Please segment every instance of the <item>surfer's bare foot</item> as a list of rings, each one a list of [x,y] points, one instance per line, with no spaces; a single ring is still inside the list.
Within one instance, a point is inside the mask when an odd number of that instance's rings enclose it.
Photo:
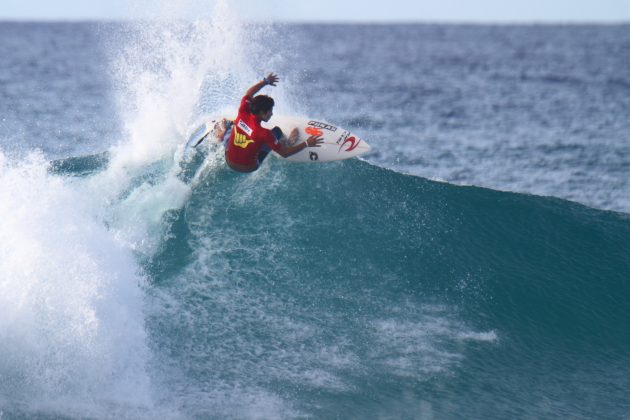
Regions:
[[[298,128],[294,128],[291,132],[289,136],[288,135],[287,144],[288,146],[292,146],[295,145],[299,138],[299,132]]]
[[[222,141],[225,134],[227,130],[228,123],[226,119],[224,118],[219,121],[216,122],[213,128],[213,138],[214,136],[217,141]]]

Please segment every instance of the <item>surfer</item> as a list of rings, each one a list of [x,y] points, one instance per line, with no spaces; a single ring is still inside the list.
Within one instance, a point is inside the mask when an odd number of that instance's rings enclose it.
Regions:
[[[231,127],[229,122],[224,121],[222,125],[231,132],[226,142],[225,153],[226,162],[232,169],[241,172],[252,172],[258,169],[261,163],[272,150],[284,157],[290,156],[308,147],[319,147],[324,140],[316,135],[310,136],[307,140],[296,145],[298,134],[297,128],[287,138],[279,127],[270,130],[261,126],[261,121],[268,122],[273,114],[274,99],[266,95],[255,95],[265,86],[275,86],[280,79],[273,73],[269,73],[266,77],[249,88],[242,99],[239,107],[238,114]]]

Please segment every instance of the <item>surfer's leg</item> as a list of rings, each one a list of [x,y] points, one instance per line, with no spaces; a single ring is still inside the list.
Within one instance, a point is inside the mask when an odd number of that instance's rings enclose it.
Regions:
[[[257,160],[258,162],[258,166],[260,166],[271,150],[271,148],[265,144],[263,144],[259,152]],[[280,141],[284,138],[285,138],[284,134],[280,128],[276,126],[271,131],[274,136]]]
[[[271,131],[278,141],[286,147],[293,146],[298,139],[299,135],[298,129],[296,128],[292,130],[291,134],[287,137],[280,128],[276,126]]]
[[[287,145],[290,146],[291,146],[295,145],[299,138],[299,131],[297,127],[293,129],[288,137],[287,141]]]
[[[265,144],[261,147],[261,148],[259,152],[257,160],[258,162],[258,166],[260,166],[271,150],[271,148]]]
[[[285,136],[281,129],[279,127],[275,126],[271,131],[274,136],[277,140],[282,141]]]

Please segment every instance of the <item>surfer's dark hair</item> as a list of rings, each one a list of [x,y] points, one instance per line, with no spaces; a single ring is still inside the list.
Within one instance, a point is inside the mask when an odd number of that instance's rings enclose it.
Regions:
[[[258,95],[253,98],[251,102],[250,109],[252,114],[258,114],[261,112],[266,112],[272,109],[275,104],[273,98],[266,95]]]

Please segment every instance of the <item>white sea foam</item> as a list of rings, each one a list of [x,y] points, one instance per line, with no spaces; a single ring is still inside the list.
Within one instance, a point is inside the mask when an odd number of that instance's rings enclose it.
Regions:
[[[377,339],[381,346],[374,350],[374,358],[380,360],[399,376],[414,377],[420,380],[430,378],[432,374],[447,372],[463,360],[465,355],[461,352],[461,347],[457,345],[457,341],[471,341],[494,342],[498,339],[495,331],[485,332],[472,331],[455,317],[453,308],[440,305],[426,305],[420,308],[410,307],[405,311],[405,319],[390,318],[374,321],[373,328]]]
[[[498,341],[498,334],[494,331],[487,331],[485,332],[462,332],[458,334],[458,338],[462,340],[469,341],[494,342]]]
[[[133,407],[148,407],[152,406],[149,379],[145,369],[148,353],[146,345],[143,315],[143,279],[129,250],[122,246],[92,213],[88,203],[90,198],[81,193],[66,179],[48,174],[48,165],[41,155],[35,153],[17,164],[0,153],[0,219],[0,304],[0,393],[13,403],[44,406],[66,406],[70,412],[78,401],[93,408],[111,403]]]
[[[191,193],[190,185],[186,185],[178,178],[184,140],[207,113],[224,114],[227,109],[233,110],[238,103],[240,91],[258,77],[247,61],[248,42],[245,42],[242,26],[225,0],[216,2],[211,19],[197,21],[191,24],[163,20],[172,17],[166,2],[160,3],[156,17],[162,20],[133,24],[123,47],[114,56],[112,65],[118,93],[118,106],[124,129],[123,139],[110,149],[111,158],[107,170],[92,179],[87,189],[101,191],[100,206],[103,220],[118,233],[120,239],[142,254],[150,255],[155,252],[164,234],[162,216],[168,211],[182,208]],[[185,11],[190,2],[178,2]]]

